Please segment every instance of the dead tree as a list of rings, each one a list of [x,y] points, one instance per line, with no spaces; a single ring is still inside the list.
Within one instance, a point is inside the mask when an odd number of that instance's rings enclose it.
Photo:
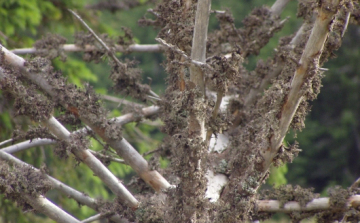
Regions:
[[[359,220],[360,197],[357,182],[347,190],[338,190],[336,198],[321,198],[305,189],[288,186],[260,198],[258,190],[268,177],[271,164],[277,166],[292,161],[300,151],[296,144],[287,147],[283,145],[284,137],[290,128],[297,130],[303,128],[309,101],[314,100],[320,91],[321,79],[325,70],[322,66],[334,51],[339,48],[348,23],[359,18],[358,2],[334,0],[314,1],[301,1],[299,10],[305,22],[294,35],[282,39],[273,57],[264,62],[259,61],[255,69],[249,73],[243,66],[244,59],[252,55],[257,55],[275,33],[281,29],[286,20],[281,21],[279,16],[289,0],[277,0],[271,8],[266,7],[256,8],[244,19],[242,28],[235,28],[233,16],[227,11],[211,11],[211,0],[195,1],[188,0],[178,1],[165,0],[150,11],[156,16],[155,20],[141,19],[140,25],[150,25],[161,28],[157,38],[159,45],[135,45],[125,46],[112,44],[103,37],[99,36],[74,12],[69,11],[86,26],[91,35],[76,44],[66,44],[59,36],[49,36],[38,42],[33,49],[19,49],[10,51],[1,45],[0,66],[0,84],[2,92],[15,100],[14,106],[18,114],[27,116],[42,126],[31,140],[5,147],[6,142],[0,143],[3,147],[0,151],[0,191],[23,207],[31,207],[58,222],[80,222],[46,199],[46,191],[53,188],[80,203],[100,212],[86,221],[108,218],[116,222],[236,222],[261,220],[270,217],[269,213],[277,212],[298,213],[296,220],[316,214],[327,221],[334,220]],[[59,56],[65,51],[84,51],[90,59],[105,55],[111,60],[111,78],[114,83],[114,89],[123,94],[156,104],[109,120],[98,96],[89,88],[82,90],[67,82],[58,71],[54,70],[49,59]],[[103,202],[85,195],[11,155],[16,152],[37,146],[57,144],[63,156],[72,154],[91,169],[116,196],[115,200],[107,203],[107,209],[103,208]],[[160,117],[164,124],[161,130],[168,135],[156,152],[157,156],[167,156],[170,160],[169,168],[163,170],[151,168],[149,164],[121,134],[121,125],[152,116]],[[119,60],[115,51],[162,52],[166,55],[166,71],[168,75],[168,84],[164,95],[160,97],[153,92],[150,87],[139,81],[140,76],[136,68]],[[105,157],[111,161],[131,166],[141,179],[137,183],[145,182],[155,192],[133,194],[111,173],[101,161]],[[54,109],[64,109],[83,124],[84,128],[71,132],[64,127],[53,114]],[[120,158],[106,157],[89,149],[88,135],[95,135],[114,150]],[[208,33],[208,23],[211,12],[218,18],[221,29]],[[27,61],[17,54],[34,53],[41,55]]]

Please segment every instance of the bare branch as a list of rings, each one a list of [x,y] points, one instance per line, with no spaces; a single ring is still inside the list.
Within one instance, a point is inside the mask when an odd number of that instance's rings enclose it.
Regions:
[[[317,72],[319,59],[325,42],[330,30],[329,26],[334,17],[336,11],[332,10],[339,5],[339,0],[330,0],[323,3],[323,6],[320,10],[309,38],[301,58],[299,62],[299,66],[296,71],[292,80],[289,93],[282,108],[279,128],[280,130],[279,135],[273,136],[271,140],[271,150],[270,154],[265,155],[266,163],[266,167],[270,164],[273,158],[280,146],[288,130],[291,121],[300,103],[303,99],[303,94],[301,90],[304,83],[311,73],[309,71],[310,67],[315,70],[311,72]]]
[[[350,189],[357,189],[355,188],[359,187],[360,181],[360,176],[350,187]]]
[[[164,40],[160,38],[158,38],[154,39],[162,45],[170,49],[184,57],[187,61],[200,68],[203,69],[205,68],[211,71],[213,71],[213,68],[204,61],[204,62],[199,61],[192,59],[187,55],[186,54],[183,50],[179,49],[178,47],[168,43]]]
[[[206,62],[206,44],[208,29],[208,24],[210,12],[211,2],[210,0],[206,0],[202,1],[199,1],[197,7],[195,19],[195,23],[194,30],[192,45],[191,54],[191,58],[196,61],[204,63]],[[190,80],[195,83],[196,86],[200,88],[205,97],[205,86],[204,75],[203,70],[199,69],[199,68],[194,66],[190,66]]]
[[[347,29],[349,22],[351,14],[351,12],[347,12],[345,24],[342,32],[341,37],[344,37],[344,35]]]
[[[101,95],[100,97],[103,99],[107,100],[112,102],[119,103],[119,106],[118,107],[122,104],[129,106],[140,107],[144,107],[144,105],[134,102],[112,96],[108,95]]]
[[[92,154],[99,158],[106,159],[110,161],[112,161],[123,164],[126,164],[124,160],[116,158],[111,156],[105,155],[95,151],[91,150],[89,150]]]
[[[133,44],[126,47],[119,45],[115,45],[114,50],[116,52],[121,52],[126,53],[137,52],[146,53],[144,52],[153,53],[163,52],[163,47],[159,44]],[[85,48],[83,48],[74,44],[66,44],[62,45],[61,49],[66,52],[87,52],[97,50],[96,46],[89,45],[85,45]],[[35,48],[21,48],[19,49],[14,49],[10,51],[14,53],[15,54],[19,55],[26,54],[34,54],[38,52],[43,52],[47,50],[38,50]]]
[[[96,157],[85,148],[78,148],[71,151],[75,156],[83,162],[113,191],[124,203],[132,208],[138,208],[139,203],[132,195],[119,181]],[[50,131],[53,134],[58,138],[66,141],[71,143],[70,132],[60,123],[52,116],[50,118],[42,121],[42,122]],[[52,88],[44,81],[42,81],[42,86],[46,86],[44,88],[48,90]],[[5,76],[1,67],[0,70],[0,79],[5,80]],[[15,94],[17,92],[11,92]]]
[[[73,11],[69,9],[68,10],[86,27],[86,28],[94,37],[105,49],[112,59],[116,62],[118,66],[122,67],[126,67],[126,65],[120,62],[116,56],[113,52],[102,40],[82,19],[82,18]]]
[[[161,151],[161,148],[153,150],[143,153],[143,156],[147,156],[147,155]]]
[[[213,13],[218,14],[224,14],[227,12],[220,10],[212,10],[209,12]]]
[[[253,104],[255,100],[257,95],[264,91],[265,88],[269,85],[271,80],[278,76],[281,72],[286,62],[282,60],[278,60],[278,63],[273,65],[271,70],[270,71],[261,81],[260,85],[256,88],[252,88],[247,96],[246,95],[245,102],[245,107],[249,106]],[[301,40],[304,36],[305,32],[304,31],[307,26],[311,25],[307,23],[303,23],[303,24],[299,29],[289,44],[289,45],[293,50],[295,47]]]
[[[127,68],[127,65],[120,62],[114,53],[98,35],[82,20],[82,18],[73,11],[69,9],[68,10],[86,27],[86,28],[105,49],[110,56],[115,62],[119,67]],[[159,97],[156,93],[151,90],[148,92],[154,96],[154,97],[159,98]]]
[[[98,177],[102,179],[105,184],[127,205],[133,208],[138,208],[139,203],[136,199],[104,165],[87,149],[80,148],[72,151],[75,155],[89,167]],[[52,116],[50,119],[43,122],[50,130],[54,134],[59,138],[63,140],[70,141],[70,133]]]
[[[6,144],[14,141],[13,139],[9,139],[7,140],[6,140],[2,142],[0,142],[0,146],[2,146]]]
[[[43,196],[41,195],[37,197],[33,197],[28,195],[24,195],[24,197],[29,204],[36,210],[44,214],[55,221],[61,223],[79,223],[80,221],[71,216]]]
[[[105,217],[106,216],[104,216],[101,214],[97,214],[81,221],[81,223],[89,223],[94,221],[99,220]]]
[[[215,106],[212,113],[212,118],[215,119],[217,117],[220,107],[224,94],[223,92],[219,91],[217,93]],[[210,139],[213,133],[213,131],[209,130],[208,131],[206,137],[206,141],[210,143]]]
[[[274,200],[258,200],[257,203],[259,210],[259,212],[283,212],[287,213],[297,211],[306,211],[323,210],[327,210],[332,209],[330,203],[330,198],[318,198],[311,201],[304,206],[306,207],[302,207],[299,202],[292,201],[288,202],[283,205],[282,205],[280,201]],[[347,205],[342,209],[346,210],[350,208],[348,207],[354,207],[356,208],[360,206],[360,195],[354,195],[349,198],[348,199]]]
[[[271,10],[272,14],[278,16],[282,13],[283,10],[286,6],[290,0],[276,0],[276,2],[272,5]]]
[[[6,147],[0,150],[11,154],[19,152],[33,147],[48,145],[51,145],[56,143],[56,141],[51,139],[42,139],[39,138],[35,139],[29,140]]]

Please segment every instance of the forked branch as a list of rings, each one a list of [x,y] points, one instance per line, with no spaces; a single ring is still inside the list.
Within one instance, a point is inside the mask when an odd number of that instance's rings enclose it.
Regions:
[[[264,157],[266,161],[265,167],[269,166],[278,150],[287,132],[293,117],[301,101],[304,100],[304,84],[313,75],[317,73],[319,68],[319,60],[326,40],[328,35],[331,30],[331,24],[338,9],[339,0],[329,0],[323,2],[319,11],[313,28],[303,53],[299,62],[299,66],[296,71],[292,80],[289,93],[286,97],[280,113],[279,133],[271,138],[271,149],[266,151]]]

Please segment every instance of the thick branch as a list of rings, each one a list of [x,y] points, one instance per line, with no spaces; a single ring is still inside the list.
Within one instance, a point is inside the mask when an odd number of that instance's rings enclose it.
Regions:
[[[286,98],[281,111],[281,115],[279,129],[280,130],[279,135],[276,135],[271,138],[271,149],[269,152],[265,152],[266,166],[270,165],[272,160],[280,146],[288,130],[291,121],[300,103],[303,99],[304,93],[302,90],[304,84],[307,79],[312,73],[317,72],[319,59],[321,55],[323,47],[330,30],[330,25],[333,19],[339,4],[339,0],[330,0],[325,2],[324,2],[319,12],[313,28],[301,58],[299,62],[299,66],[295,73],[291,84],[290,91]]]
[[[71,216],[43,196],[41,195],[37,197],[33,197],[28,195],[24,195],[25,200],[36,210],[44,214],[50,218],[57,222],[64,223],[80,223],[80,221]]]
[[[119,45],[115,45],[115,49],[114,47],[115,52],[122,52],[124,53],[137,52],[144,53],[142,52],[154,53],[161,52],[163,51],[163,47],[159,44],[133,44],[126,47]],[[85,48],[83,48],[74,44],[65,44],[61,47],[63,51],[68,52],[85,52],[97,50],[97,47],[92,45],[85,45]],[[10,51],[14,53],[15,54],[19,55],[26,54],[33,54],[39,52],[43,52],[47,50],[38,50],[35,48],[21,48],[19,49],[14,49]]]
[[[282,212],[305,211],[312,211],[327,210],[332,209],[332,208],[330,204],[330,198],[317,198],[308,203],[303,207],[298,203],[300,202],[291,201],[286,203],[282,206],[280,201],[274,200],[261,200],[257,201],[258,209],[259,207],[259,212]],[[348,202],[346,206],[342,208],[344,210],[348,209],[350,207],[358,208],[360,205],[360,195],[354,195],[349,198],[348,197]]]
[[[160,38],[158,38],[154,39],[162,45],[166,47],[179,54],[190,63],[194,66],[195,66],[203,70],[203,69],[207,69],[211,71],[213,71],[213,68],[205,62],[199,61],[193,59],[187,55],[186,54],[183,50],[179,49],[178,47],[168,43],[164,40]]]
[[[198,61],[204,63],[206,62],[206,45],[208,28],[208,24],[210,12],[211,2],[210,0],[204,0],[202,1],[198,1],[197,9],[196,13],[195,22],[194,32],[192,44],[191,57],[193,60]],[[197,67],[192,65],[190,68],[190,80],[195,83],[196,86],[200,88],[204,95],[205,89],[204,74],[202,70]]]
[[[202,63],[206,63],[206,45],[208,28],[208,24],[210,12],[211,4],[211,0],[201,0],[203,1],[198,1],[195,19],[195,24],[193,38],[192,43],[191,56],[192,60],[198,61]],[[205,122],[204,117],[198,117],[194,112],[190,112],[189,127],[190,134],[198,134],[199,132],[203,140],[206,140]],[[205,96],[205,79],[204,70],[192,64],[190,67],[190,79],[201,92],[203,97]],[[195,100],[202,100],[199,98]]]
[[[100,178],[101,178],[104,183],[120,198],[125,202],[125,204],[133,208],[138,208],[139,203],[136,199],[104,165],[87,149],[82,149],[78,149],[71,151],[79,158]],[[51,117],[50,119],[43,122],[50,130],[54,134],[61,139],[69,141],[70,137],[70,132],[67,131],[55,118]]]

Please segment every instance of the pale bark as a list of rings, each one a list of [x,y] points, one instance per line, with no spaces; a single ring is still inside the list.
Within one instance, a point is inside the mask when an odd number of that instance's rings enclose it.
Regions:
[[[287,132],[293,117],[300,103],[303,99],[304,92],[301,90],[304,83],[310,74],[308,69],[312,66],[315,71],[313,72],[317,72],[318,66],[318,61],[321,55],[324,44],[331,29],[330,25],[333,20],[336,11],[332,11],[324,7],[328,7],[333,10],[339,5],[339,0],[330,0],[323,3],[323,7],[320,9],[313,28],[304,50],[304,51],[299,62],[299,66],[296,71],[292,80],[289,93],[286,98],[281,111],[281,115],[279,127],[279,135],[274,135],[271,139],[271,149],[269,150],[264,149],[265,166],[269,166],[278,150]]]
[[[287,213],[295,211],[310,211],[329,210],[333,209],[330,204],[330,198],[326,197],[322,198],[318,198],[311,201],[304,206],[302,207],[299,203],[299,202],[294,201],[290,201],[286,203],[282,206],[280,201],[274,200],[258,200],[257,203],[259,209],[257,210],[260,212],[283,212]],[[360,206],[360,195],[354,195],[347,199],[349,200],[348,201],[345,207],[339,208],[340,209],[346,210],[350,208],[350,207],[357,208]]]
[[[275,16],[279,16],[290,0],[276,0],[276,2],[272,5],[271,10],[272,14]]]
[[[28,195],[24,195],[25,200],[36,210],[44,214],[53,220],[60,223],[80,223],[80,221],[68,214],[57,206],[41,195],[37,197],[33,197]]]
[[[283,69],[285,64],[285,61],[279,61],[278,63],[274,64],[271,70],[261,81],[260,85],[256,88],[252,88],[249,93],[246,97],[244,102],[245,106],[246,107],[250,106],[255,102],[256,96],[263,92],[265,89],[270,83],[270,81],[279,75]],[[296,45],[300,43],[305,34],[304,29],[311,24],[304,23],[299,29],[289,44],[292,50],[294,49]]]
[[[122,125],[127,124],[127,123],[136,121],[139,117],[143,116],[146,117],[150,117],[160,112],[160,107],[156,106],[148,106],[150,107],[143,108],[141,109],[141,113],[139,114],[135,113],[131,113],[125,114],[119,117],[115,118],[115,123]]]
[[[2,146],[9,143],[15,141],[13,139],[9,139],[7,140],[2,141],[4,142],[0,142],[0,146]]]
[[[134,44],[127,46],[127,47],[119,45],[115,45],[114,51],[116,52],[129,53],[137,52],[144,53],[144,52],[155,53],[161,52],[163,51],[163,47],[159,44]],[[66,52],[86,52],[95,51],[99,49],[95,46],[91,45],[85,45],[85,48],[83,48],[74,44],[65,44],[60,47],[60,50],[62,50]],[[38,52],[42,53],[47,51],[47,50],[32,48],[20,48],[18,49],[14,49],[10,51],[14,53],[15,54],[19,55],[28,54],[34,54]]]
[[[80,119],[87,125],[96,133],[116,151],[118,155],[122,157],[128,165],[130,165],[144,181],[150,185],[154,190],[158,192],[163,189],[169,188],[171,185],[155,170],[151,171],[148,166],[148,163],[125,139],[115,140],[110,139],[104,135],[104,130],[100,127],[93,123],[85,117],[80,115]],[[21,69],[22,69],[22,75],[23,75],[32,81],[51,96],[55,98],[57,97],[57,92],[53,90],[51,85],[40,75],[36,73],[31,73],[25,70],[24,66],[26,61],[22,58],[12,53],[5,48],[1,46],[1,49],[4,53],[4,59],[10,64]],[[61,104],[66,108],[68,108],[67,103],[62,101]],[[54,129],[54,131],[58,131],[58,129]],[[63,134],[61,131],[59,134]],[[90,152],[88,153],[92,156]]]
[[[64,194],[68,197],[72,198],[78,202],[82,204],[86,205],[94,209],[98,209],[97,208],[96,200],[88,196],[83,193],[76,190],[63,183],[52,177],[44,173],[43,174],[43,175],[46,179],[50,181],[51,185],[53,188],[58,190]],[[2,150],[0,150],[0,159],[5,160],[13,164],[15,164],[28,167],[32,169],[37,172],[41,171],[28,164],[9,154]]]
[[[161,44],[163,46],[170,49],[175,52],[179,54],[188,62],[192,65],[199,68],[200,69],[207,69],[213,71],[213,69],[204,61],[202,61],[196,60],[187,55],[184,51],[178,48],[178,47],[168,43],[164,40],[160,38],[156,38],[155,40]]]
[[[191,53],[191,59],[202,63],[206,63],[206,45],[208,29],[208,25],[211,5],[211,0],[204,0],[202,1],[198,1],[196,13],[195,18],[195,22]],[[194,65],[190,65],[190,80],[194,83],[197,88],[199,88],[203,95],[204,98],[205,94],[205,79],[204,70]],[[200,131],[200,135],[204,141],[206,138],[205,121],[205,117],[198,117],[194,114],[190,114],[189,129],[191,132],[195,132]]]
[[[87,149],[83,148],[79,148],[72,151],[76,157],[77,157],[89,167],[93,171],[95,175],[102,179],[102,180],[126,205],[132,208],[137,208],[139,204],[137,200],[106,167]],[[48,127],[51,132],[59,138],[66,141],[70,141],[70,134],[53,116],[48,120],[42,122]]]
[[[98,211],[99,207],[98,206],[97,200],[90,197],[82,192],[76,190],[71,187],[52,177],[44,173],[41,174],[51,183],[51,187],[59,191],[65,195],[69,198],[71,198],[75,200],[79,203],[87,206],[97,211]],[[5,160],[13,164],[15,164],[28,167],[32,169],[37,172],[42,172],[38,169],[37,169],[29,164],[24,162],[13,156],[9,154],[3,149],[1,150],[0,151],[0,159]],[[115,222],[121,222],[121,218],[120,216],[116,214],[111,217],[111,219]]]
[[[72,150],[73,154],[79,159],[87,165],[108,187],[123,201],[125,205],[129,206],[132,208],[138,208],[139,203],[125,187],[121,183],[97,158],[85,148],[77,148]],[[60,123],[52,116],[47,119],[42,121],[42,124],[46,126],[50,131],[54,135],[59,139],[66,141],[71,143],[70,132]],[[0,79],[4,80],[6,78],[1,67],[0,70]],[[45,81],[41,82],[45,87],[45,89],[51,89],[50,85],[49,85]]]
[[[37,138],[35,139],[29,140],[19,143],[3,148],[0,151],[6,152],[10,154],[16,153],[34,147],[47,145],[51,145],[56,143],[56,141],[51,139],[43,139]]]
[[[108,95],[100,95],[101,98],[108,101],[114,102],[119,104],[118,107],[121,105],[123,105],[135,107],[145,107],[143,106],[145,105],[123,99],[116,97]]]

